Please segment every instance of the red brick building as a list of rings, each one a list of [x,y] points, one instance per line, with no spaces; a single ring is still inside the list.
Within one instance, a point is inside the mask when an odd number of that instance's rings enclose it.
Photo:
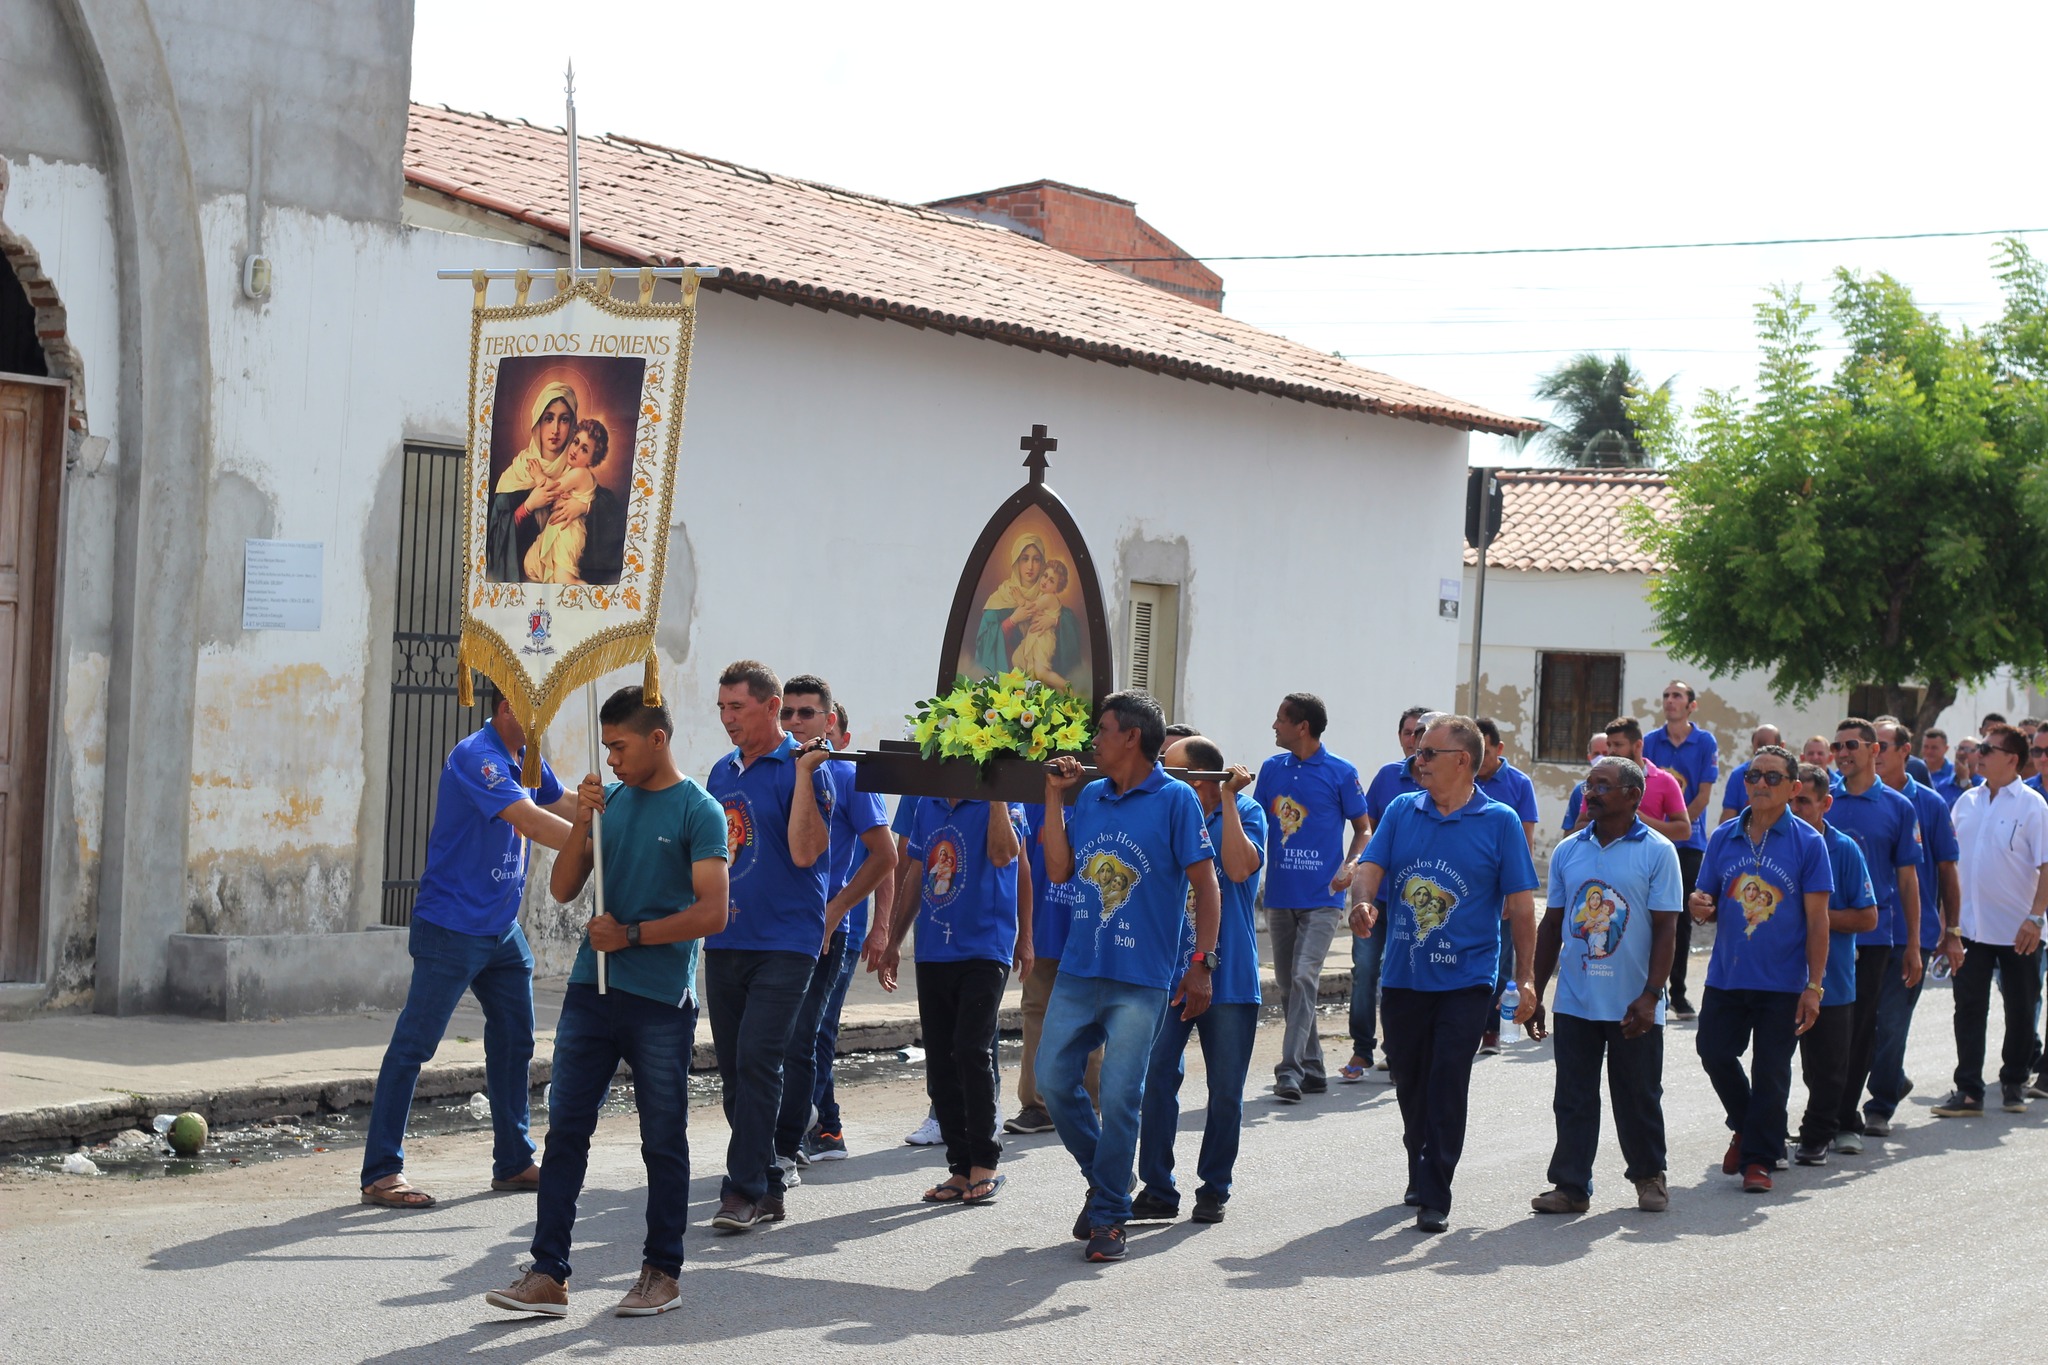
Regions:
[[[1220,312],[1223,298],[1222,278],[1137,215],[1133,201],[1051,180],[1039,181],[935,201],[929,207],[997,224],[1041,241],[1057,250],[1095,262],[1160,289]]]

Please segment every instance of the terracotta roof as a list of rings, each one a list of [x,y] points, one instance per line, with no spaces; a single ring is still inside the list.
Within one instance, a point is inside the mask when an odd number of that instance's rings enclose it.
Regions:
[[[634,264],[717,264],[723,270],[706,286],[886,319],[1322,404],[1487,432],[1516,433],[1534,425],[1363,369],[1000,228],[927,207],[898,203],[614,136],[579,139],[582,226],[587,249]],[[413,104],[404,162],[407,182],[566,238],[566,146],[559,130]]]
[[[1672,502],[1664,474],[1647,471],[1585,471],[1506,469],[1498,473],[1503,498],[1502,525],[1488,552],[1488,568],[1554,572],[1594,571],[1652,573],[1663,567],[1638,547],[1623,522],[1622,509],[1636,502],[1646,503],[1663,520],[1672,517]],[[1476,566],[1476,552],[1467,545],[1463,562]]]

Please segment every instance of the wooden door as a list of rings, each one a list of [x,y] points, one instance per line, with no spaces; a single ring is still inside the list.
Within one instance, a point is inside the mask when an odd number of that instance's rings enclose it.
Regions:
[[[61,478],[62,386],[0,380],[0,981],[35,981],[40,975],[44,758],[47,744],[54,580],[54,521]]]

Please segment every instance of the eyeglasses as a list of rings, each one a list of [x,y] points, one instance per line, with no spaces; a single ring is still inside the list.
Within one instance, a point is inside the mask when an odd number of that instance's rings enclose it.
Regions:
[[[1999,743],[1987,742],[1977,750],[1978,759],[1982,759],[1991,755],[1996,754],[2014,758],[2016,762],[2021,761],[2024,755]]]
[[[2038,745],[2030,747],[2029,751],[2032,755],[2039,756],[2048,756],[2048,746]]]
[[[1788,775],[1773,771],[1762,771],[1751,768],[1745,774],[1745,784],[1750,785],[1765,785],[1774,788],[1789,780]]]
[[[780,712],[780,719],[785,722],[795,718],[800,718],[807,721],[828,713],[822,708],[807,706],[796,707],[784,706]]]
[[[1864,747],[1866,742],[1859,739],[1853,739],[1845,741],[1833,741],[1829,746],[1831,752],[1839,753],[1845,751],[1854,752]]]
[[[1469,757],[1468,752],[1460,748],[1433,748],[1424,746],[1416,748],[1414,756],[1417,760],[1426,761],[1433,761],[1440,757],[1464,756]]]

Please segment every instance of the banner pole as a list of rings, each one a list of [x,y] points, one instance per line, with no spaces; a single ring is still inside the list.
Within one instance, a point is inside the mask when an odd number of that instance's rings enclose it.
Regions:
[[[592,872],[593,918],[604,914],[602,831],[602,811],[593,813],[592,824],[593,867]],[[585,686],[585,697],[590,715],[589,742],[589,771],[601,774],[602,749],[596,686],[593,681]],[[608,992],[607,953],[596,951],[597,987],[600,996]]]

